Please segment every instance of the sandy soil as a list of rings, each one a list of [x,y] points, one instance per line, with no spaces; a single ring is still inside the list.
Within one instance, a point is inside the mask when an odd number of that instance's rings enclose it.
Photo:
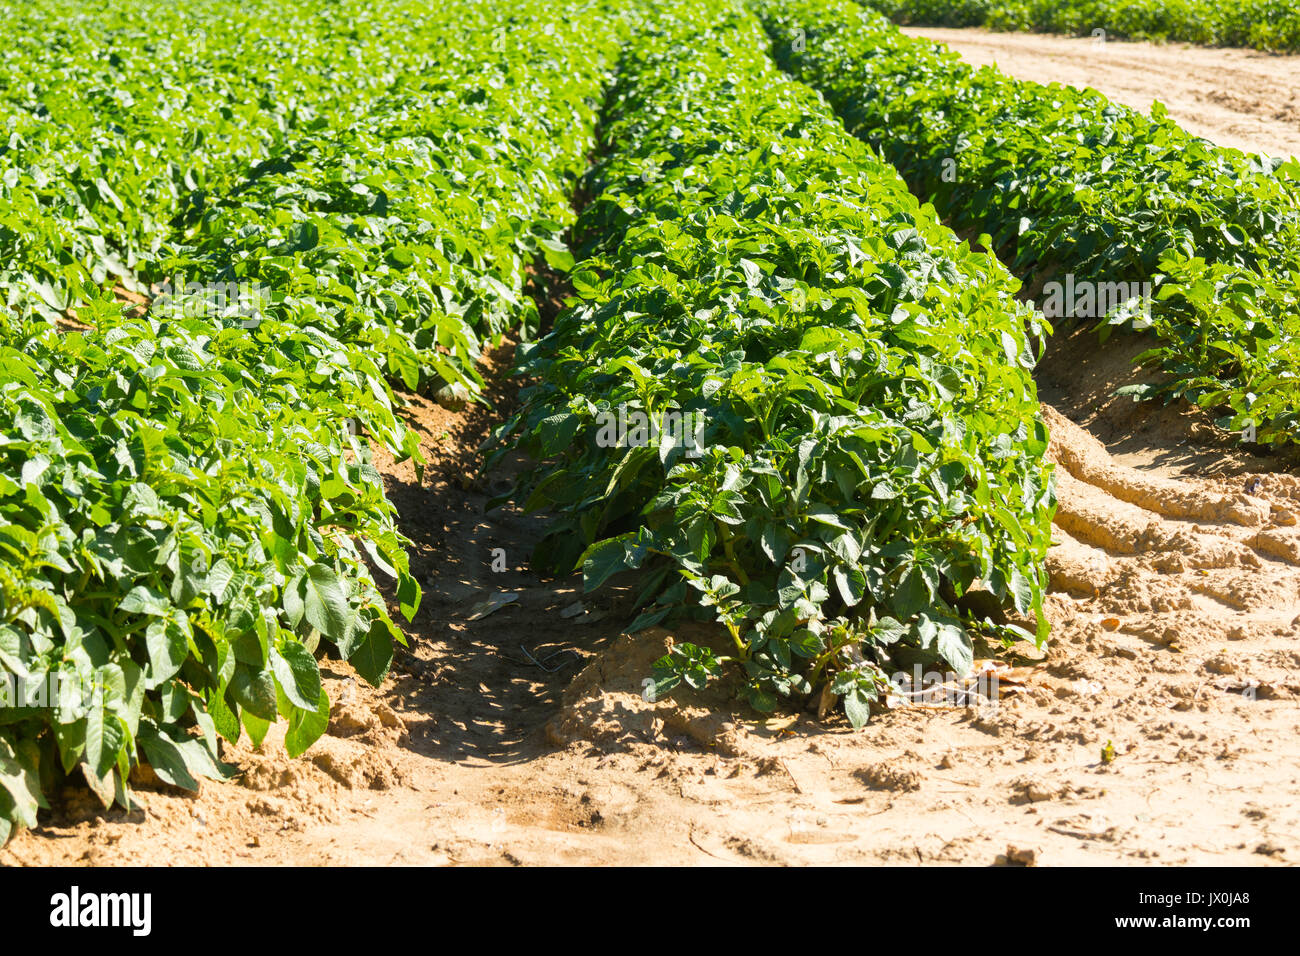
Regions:
[[[1093,39],[935,27],[903,27],[903,32],[945,43],[974,65],[996,64],[1003,71],[1019,78],[1094,88],[1118,102],[1148,113],[1154,100],[1164,102],[1172,118],[1187,129],[1223,146],[1276,155],[1300,155],[1300,56],[1282,56],[1242,50],[1118,41],[1097,43]]]

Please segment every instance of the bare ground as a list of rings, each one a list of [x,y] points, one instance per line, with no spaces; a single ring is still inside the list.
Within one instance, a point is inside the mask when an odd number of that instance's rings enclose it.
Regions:
[[[1117,102],[1147,113],[1158,99],[1181,126],[1222,146],[1279,156],[1300,155],[1300,55],[1283,56],[1253,51],[1118,41],[1098,43],[1091,39],[1020,33],[1000,33],[974,28],[904,27],[902,32],[943,42],[975,66],[996,64],[1002,71],[1023,79],[1094,88]]]

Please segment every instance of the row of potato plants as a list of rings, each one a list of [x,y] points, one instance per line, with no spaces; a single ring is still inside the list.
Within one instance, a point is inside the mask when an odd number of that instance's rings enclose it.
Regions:
[[[594,31],[583,44],[546,5],[534,3],[500,15],[492,3],[461,7],[451,43],[446,26],[409,24],[401,30],[409,43],[419,36],[429,55],[411,59],[347,126],[315,128],[288,145],[285,158],[205,210],[194,227],[158,259],[164,274],[201,275],[262,288],[274,303],[295,313],[292,320],[363,345],[379,357],[387,374],[411,389],[448,386],[465,395],[479,391],[476,364],[484,342],[517,328],[526,339],[537,327],[536,301],[524,291],[529,272],[539,260],[561,270],[573,262],[563,238],[574,217],[569,197],[584,168],[608,63],[615,51],[610,30]],[[575,5],[571,15],[584,16],[582,5]]]
[[[1070,275],[1074,283],[1150,285],[1149,294],[1128,297],[1106,315],[1094,315],[1105,331],[1119,325],[1150,329],[1155,343],[1139,359],[1166,372],[1161,382],[1131,389],[1140,397],[1184,397],[1216,412],[1222,426],[1265,442],[1300,441],[1300,163],[1217,147],[1182,130],[1157,103],[1150,117],[1111,102],[1095,91],[1013,79],[990,67],[974,69],[941,45],[905,36],[883,17],[848,0],[755,0],[782,67],[822,92],[850,129],[894,162],[908,182],[959,232],[985,235],[1000,254],[1036,284]]]
[[[582,259],[571,276],[575,297],[550,334],[520,349],[521,371],[538,381],[522,391],[522,408],[498,433],[498,456],[520,447],[539,461],[514,490],[530,509],[546,509],[556,520],[533,556],[537,566],[563,574],[581,565],[589,591],[623,572],[637,571],[641,613],[632,630],[683,617],[719,621],[731,639],[724,650],[679,642],[657,670],[658,689],[701,685],[729,669],[759,711],[817,692],[839,698],[854,725],[864,722],[893,668],[939,659],[961,672],[972,663],[973,636],[1026,637],[1015,625],[970,617],[962,609],[975,591],[1030,618],[1040,609],[1054,492],[1042,455],[1047,442],[1032,381],[1036,316],[1014,298],[1018,283],[994,257],[971,251],[914,198],[896,172],[844,129],[824,100],[774,67],[759,22],[740,4],[662,1],[643,5],[638,35],[625,51],[602,124],[602,154],[584,186],[592,200],[578,220]]]
[[[520,302],[520,258],[538,248],[564,262],[560,200],[589,141],[602,90],[600,62],[617,48],[567,24],[582,10],[537,3],[499,14],[488,4],[458,7],[459,26],[391,35],[429,57],[371,46],[358,66],[384,79],[345,104],[343,88],[300,108],[318,118],[287,126],[273,161],[257,160],[253,145],[228,162],[246,167],[224,196],[207,192],[197,205],[180,201],[166,238],[141,244],[130,271],[143,287],[187,269],[202,288],[176,288],[166,301],[123,308],[107,274],[69,283],[83,330],[63,332],[49,324],[49,303],[10,285],[10,310],[0,317],[0,763],[0,843],[15,825],[32,826],[47,794],[77,769],[103,801],[127,803],[129,770],[146,761],[164,781],[182,786],[221,772],[218,740],[263,739],[271,722],[286,718],[288,751],[300,754],[326,729],[329,711],[314,654],[324,641],[370,682],[382,681],[400,633],[376,584],[376,573],[395,579],[396,604],[409,619],[420,598],[367,438],[403,456],[419,455],[414,435],[395,416],[388,357],[367,333],[410,305],[383,302],[442,253],[463,263],[438,300],[463,322],[470,285],[497,276],[496,296]],[[231,281],[270,287],[251,321],[242,302],[215,302],[207,286]],[[326,51],[354,33],[333,6],[316,22]],[[438,343],[419,341],[418,323],[399,329],[420,361],[438,369]],[[50,249],[73,250],[56,213],[36,222],[51,229]],[[79,209],[71,218],[92,237],[101,223]],[[545,40],[509,39],[506,20]],[[407,4],[406,27],[427,16],[421,4]],[[153,234],[143,216],[128,227],[135,238]],[[500,309],[483,323],[509,321]]]
[[[376,438],[399,448],[407,436],[385,393],[374,388],[380,372],[359,353],[315,331],[268,320],[254,331],[204,318],[162,320],[124,316],[112,298],[94,303],[96,331],[61,334],[36,320],[0,336],[0,698],[0,843],[14,824],[32,826],[44,796],[77,768],[104,803],[127,802],[126,779],[135,762],[149,762],[163,781],[193,788],[195,776],[217,774],[218,735],[235,742],[245,730],[256,745],[279,715],[290,720],[286,744],[293,755],[304,751],[325,729],[329,712],[313,653],[322,638],[371,682],[382,680],[399,634],[374,581],[372,566],[395,578],[404,614],[413,615],[420,596],[368,445],[346,422],[358,421]]]

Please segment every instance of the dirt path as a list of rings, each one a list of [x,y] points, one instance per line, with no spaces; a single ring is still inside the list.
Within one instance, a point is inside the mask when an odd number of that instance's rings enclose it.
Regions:
[[[1148,113],[1157,98],[1166,105],[1172,118],[1185,128],[1220,145],[1273,155],[1300,155],[1300,56],[1279,56],[1250,51],[1119,41],[1097,43],[1093,39],[935,27],[904,27],[903,32],[945,43],[974,65],[995,64],[1005,72],[1023,79],[1092,87],[1118,102]]]

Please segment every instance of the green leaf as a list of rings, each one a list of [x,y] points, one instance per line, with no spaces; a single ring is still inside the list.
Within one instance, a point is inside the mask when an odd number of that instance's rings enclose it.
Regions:
[[[625,534],[599,541],[591,545],[583,554],[581,560],[583,572],[584,592],[591,593],[597,589],[616,573],[635,567],[630,557],[629,547],[637,537],[635,533],[630,532]]]
[[[544,238],[540,243],[547,264],[553,269],[559,272],[566,272],[573,269],[576,261],[574,255],[564,243]]]
[[[121,720],[111,707],[106,695],[97,695],[87,708],[84,754],[90,771],[98,778],[106,777],[116,764],[119,753],[125,747],[126,735]]]
[[[413,621],[421,603],[422,595],[421,586],[413,575],[404,572],[399,576],[397,592],[400,611],[408,622]]]
[[[30,828],[37,826],[37,810],[48,805],[41,793],[37,768],[33,760],[24,760],[20,752],[4,736],[0,736],[0,820],[8,818],[19,825]],[[0,845],[3,845],[5,834],[0,834]],[[9,807],[5,806],[7,794]]]
[[[247,732],[255,750],[260,750],[271,725],[271,721],[265,720],[245,709],[241,714],[244,728]]]
[[[127,613],[136,613],[164,617],[170,614],[170,604],[166,597],[160,593],[144,586],[136,586],[129,591],[118,605],[120,610]]]
[[[836,566],[832,573],[835,584],[846,606],[853,607],[862,601],[866,593],[866,578],[862,571],[855,567]]]
[[[328,729],[330,710],[330,702],[326,692],[321,690],[317,706],[313,709],[297,710],[291,715],[285,740],[287,753],[292,757],[299,757],[309,749]]]
[[[276,687],[274,677],[270,669],[254,671],[241,663],[236,668],[229,687],[231,694],[240,707],[246,718],[249,714],[268,722],[277,721]],[[244,726],[248,726],[247,719]]]
[[[292,641],[284,641],[278,649],[272,648],[270,655],[271,668],[280,687],[295,706],[308,710],[315,710],[321,690],[321,680],[315,658],[303,646]]]
[[[379,687],[386,677],[394,656],[392,635],[387,625],[381,621],[376,621],[370,628],[365,639],[356,648],[352,655],[346,659],[355,668],[360,676],[373,686]]]
[[[906,620],[927,609],[931,603],[931,595],[923,574],[919,568],[912,568],[904,578],[893,598],[893,609],[898,619]]]
[[[228,706],[225,699],[225,687],[219,691],[211,693],[207,701],[207,712],[213,722],[216,732],[233,745],[238,743],[241,733],[240,718]]]
[[[870,699],[855,686],[849,689],[842,699],[845,713],[853,729],[860,729],[870,721]]]
[[[871,637],[874,642],[887,646],[895,643],[907,634],[908,628],[892,617],[886,616],[881,618],[871,629]]]
[[[544,418],[536,428],[540,454],[544,457],[553,457],[568,449],[583,420],[577,415],[569,412],[564,412]]]
[[[955,623],[937,622],[936,627],[936,647],[939,654],[954,670],[957,675],[964,677],[970,672],[973,664],[973,645],[970,637],[963,627]]]
[[[1013,567],[1009,577],[1009,588],[1013,597],[1014,605],[1017,611],[1023,614],[1028,612],[1033,606],[1034,600],[1032,583],[1019,569]]]
[[[189,644],[186,636],[179,626],[172,620],[158,619],[150,622],[145,633],[145,641],[150,663],[146,687],[151,690],[167,682],[178,673],[189,655]]]
[[[305,618],[310,625],[326,637],[336,642],[346,637],[353,616],[345,590],[336,573],[328,567],[318,563],[310,566],[301,582]]]
[[[158,777],[166,783],[192,791],[199,790],[198,783],[190,772],[182,752],[164,730],[147,724],[139,738],[139,742],[150,765]]]

